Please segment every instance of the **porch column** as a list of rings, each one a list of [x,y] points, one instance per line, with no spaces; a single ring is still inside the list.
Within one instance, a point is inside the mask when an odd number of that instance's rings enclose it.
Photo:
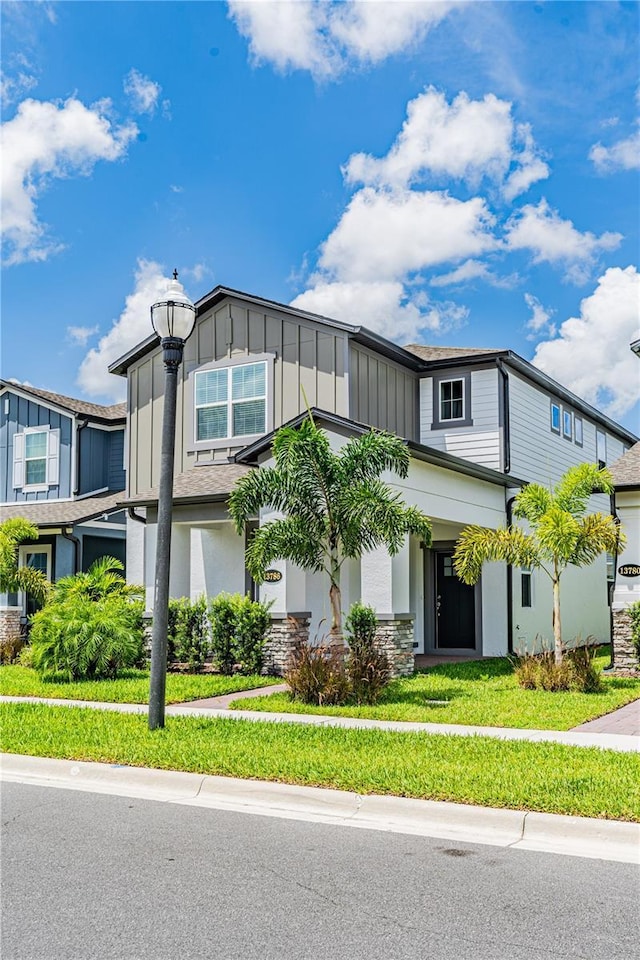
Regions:
[[[361,601],[374,609],[378,617],[377,639],[380,647],[387,653],[391,662],[393,676],[409,676],[414,670],[413,635],[413,617],[410,612],[410,546],[408,537],[398,553],[393,558],[383,546],[363,554],[361,561]]]
[[[271,611],[271,625],[267,639],[263,672],[271,674],[282,675],[286,670],[292,652],[299,643],[307,643],[309,638],[309,622],[312,614],[306,610],[306,572],[289,561],[280,560],[274,562],[270,568],[266,580],[260,586],[260,599],[265,602],[272,602]],[[261,525],[279,518],[283,515],[272,511],[261,513],[260,521]]]
[[[190,597],[190,528],[183,524],[172,524],[169,596],[173,598]]]
[[[245,589],[244,570],[244,540],[236,534],[231,522],[221,522],[207,527],[189,527],[190,543],[190,555],[189,559],[190,579],[188,594],[193,601],[202,595],[212,598],[223,592],[243,594]]]

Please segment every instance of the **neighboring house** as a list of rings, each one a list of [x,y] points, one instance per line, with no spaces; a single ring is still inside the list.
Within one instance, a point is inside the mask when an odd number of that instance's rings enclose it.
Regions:
[[[613,559],[614,573],[612,608],[613,630],[613,655],[614,667],[618,669],[639,669],[638,658],[631,641],[631,620],[628,611],[631,604],[640,602],[640,442],[636,444],[611,466],[615,484],[615,512],[627,537],[627,545],[622,555]]]
[[[525,481],[555,482],[572,463],[617,460],[636,437],[510,351],[397,345],[368,330],[218,286],[197,303],[197,326],[187,343],[179,381],[171,593],[175,596],[253,589],[244,566],[244,541],[233,532],[225,502],[238,477],[269,459],[272,431],[305,415],[307,401],[336,446],[370,426],[392,431],[407,440],[412,456],[408,479],[386,478],[408,504],[416,504],[433,519],[433,545],[428,549],[411,537],[395,558],[380,549],[346,565],[343,578],[344,607],[359,598],[375,607],[388,635],[396,638],[404,670],[409,668],[413,653],[500,655],[514,648],[534,645],[537,636],[549,637],[551,630],[551,589],[539,571],[511,571],[503,564],[487,564],[477,587],[466,586],[455,577],[451,561],[456,538],[470,522],[493,528],[509,523],[512,498]],[[112,373],[128,378],[127,543],[129,578],[147,585],[147,606],[152,604],[164,373],[161,348],[154,334],[109,367]],[[277,563],[281,579],[260,586],[260,595],[271,600],[280,654],[270,666],[282,666],[290,638],[309,621],[311,637],[327,631],[328,587],[324,577],[302,573],[290,563]],[[606,562],[604,557],[591,568],[565,574],[563,593],[565,635],[609,639]],[[594,508],[609,510],[608,497],[594,497]],[[255,523],[269,519],[266,511]]]
[[[125,560],[126,515],[118,504],[125,488],[124,441],[126,417],[126,404],[103,406],[5,380],[0,380],[0,520],[22,516],[38,527],[40,535],[37,541],[19,546],[19,563],[37,567],[52,581],[87,568],[100,556],[109,555]],[[3,617],[12,621],[33,612],[33,604],[28,596],[0,596]]]

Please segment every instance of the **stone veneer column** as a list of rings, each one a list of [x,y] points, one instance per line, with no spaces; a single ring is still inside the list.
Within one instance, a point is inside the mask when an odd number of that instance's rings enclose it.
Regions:
[[[413,617],[409,612],[410,568],[410,554],[408,539],[397,555],[392,557],[383,546],[363,554],[361,561],[361,601],[375,609],[379,621],[376,637],[380,647],[390,658],[392,677],[412,675],[414,668],[413,642],[414,638]]]
[[[632,641],[632,628],[631,617],[627,608],[613,609],[613,634],[614,670],[624,672],[640,672],[640,663]]]
[[[272,614],[271,625],[268,632],[265,647],[262,674],[283,676],[286,671],[291,656],[297,645],[309,642],[309,623],[311,615],[308,611],[288,614]]]
[[[14,606],[2,606],[0,609],[0,642],[11,641],[17,639],[20,635],[21,626],[22,608]]]

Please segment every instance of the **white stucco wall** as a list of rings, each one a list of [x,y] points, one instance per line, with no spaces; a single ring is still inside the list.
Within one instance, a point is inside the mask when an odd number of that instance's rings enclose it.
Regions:
[[[616,494],[616,510],[624,532],[627,538],[627,544],[617,561],[617,568],[625,564],[640,564],[640,490],[631,490],[627,492],[619,490]],[[640,577],[623,577],[617,571],[613,601],[613,609],[621,609],[635,602],[640,601]]]
[[[205,526],[185,525],[190,544],[190,577],[187,595],[194,599],[203,594],[211,598],[223,591],[245,593],[244,539],[238,536],[230,522],[222,522]]]
[[[145,577],[144,557],[145,553],[145,525],[128,517],[126,527],[126,560],[127,582],[134,584],[145,584]]]
[[[483,568],[481,580],[482,611],[481,615],[482,625],[482,656],[504,656],[508,649],[508,633],[507,572],[506,563],[486,563]]]

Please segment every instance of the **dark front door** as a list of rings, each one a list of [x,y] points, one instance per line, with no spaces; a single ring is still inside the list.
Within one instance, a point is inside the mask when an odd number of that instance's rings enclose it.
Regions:
[[[453,551],[436,552],[436,644],[438,649],[476,649],[475,633],[475,589],[459,580],[455,573],[452,560]]]

